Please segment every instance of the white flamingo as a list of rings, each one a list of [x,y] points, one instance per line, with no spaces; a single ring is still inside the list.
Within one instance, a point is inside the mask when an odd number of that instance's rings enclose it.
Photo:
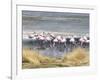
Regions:
[[[61,36],[57,36],[56,38],[60,41],[61,41]]]
[[[45,41],[44,39],[45,45],[46,45],[50,47],[51,47],[51,42],[52,38],[49,36],[45,36]]]
[[[86,43],[90,43],[90,40],[86,40]]]
[[[75,47],[76,43],[75,45],[75,39],[76,38],[72,37],[70,39],[70,50],[71,50]]]
[[[71,36],[70,41],[73,45],[75,42],[75,41],[74,37],[72,37]]]
[[[66,38],[62,37],[61,42],[62,45],[63,43],[66,48]]]
[[[56,37],[53,41],[53,46],[56,46],[56,43],[58,43],[58,39]]]
[[[82,47],[85,42],[86,44],[87,38],[88,37],[84,36],[79,39],[81,46]]]

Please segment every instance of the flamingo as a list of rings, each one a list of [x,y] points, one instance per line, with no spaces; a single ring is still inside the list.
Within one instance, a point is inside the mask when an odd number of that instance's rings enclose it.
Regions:
[[[81,46],[81,47],[85,47],[87,39],[87,38],[88,37],[84,36],[79,39]]]
[[[50,43],[51,45],[51,40],[52,40],[50,36],[45,36],[44,42],[45,42],[47,48],[47,46],[51,47]]]
[[[75,41],[74,37],[71,37],[70,39],[70,43],[74,44],[75,42]]]
[[[53,41],[53,46],[56,46],[58,42],[58,39],[56,37]]]
[[[61,45],[62,43],[66,48],[66,38],[62,37],[61,41]]]
[[[70,39],[70,49],[72,50],[75,46],[75,39],[76,38],[72,37]]]

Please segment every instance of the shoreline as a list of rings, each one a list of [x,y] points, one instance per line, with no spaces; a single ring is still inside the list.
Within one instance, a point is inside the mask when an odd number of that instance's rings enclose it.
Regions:
[[[48,33],[56,35],[69,36],[75,35],[76,36],[80,36],[80,37],[85,35],[89,36],[89,33],[85,33],[81,34],[83,33],[78,33],[66,32],[58,32],[54,31],[56,32],[50,31],[41,31],[43,30],[39,31],[35,30],[33,31],[23,31],[23,35],[30,35],[34,33],[34,32],[38,34],[40,34],[44,32],[44,33],[48,34]]]

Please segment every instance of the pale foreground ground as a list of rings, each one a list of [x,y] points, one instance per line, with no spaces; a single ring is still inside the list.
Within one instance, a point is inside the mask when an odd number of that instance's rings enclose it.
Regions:
[[[64,67],[79,66],[88,66],[89,64],[89,52],[86,50],[81,48],[77,48],[75,49],[71,52],[66,54],[66,53],[62,56],[64,57],[59,58],[55,58],[49,57],[39,54],[39,52],[38,51],[34,51],[29,49],[23,49],[22,58],[22,68],[24,69],[39,68],[44,68],[59,67]]]

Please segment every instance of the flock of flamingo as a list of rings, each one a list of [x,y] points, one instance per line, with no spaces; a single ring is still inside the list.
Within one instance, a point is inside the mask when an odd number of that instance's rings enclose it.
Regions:
[[[89,37],[85,35],[80,37],[81,36],[77,36],[73,35],[69,36],[55,35],[51,33],[44,33],[46,32],[38,33],[34,32],[31,34],[23,35],[23,42],[26,41],[31,43],[32,44],[34,45],[32,46],[39,46],[37,47],[41,49],[45,48],[43,49],[50,48],[55,48],[53,47],[60,48],[75,48],[76,47],[89,48],[90,40],[90,38]]]

